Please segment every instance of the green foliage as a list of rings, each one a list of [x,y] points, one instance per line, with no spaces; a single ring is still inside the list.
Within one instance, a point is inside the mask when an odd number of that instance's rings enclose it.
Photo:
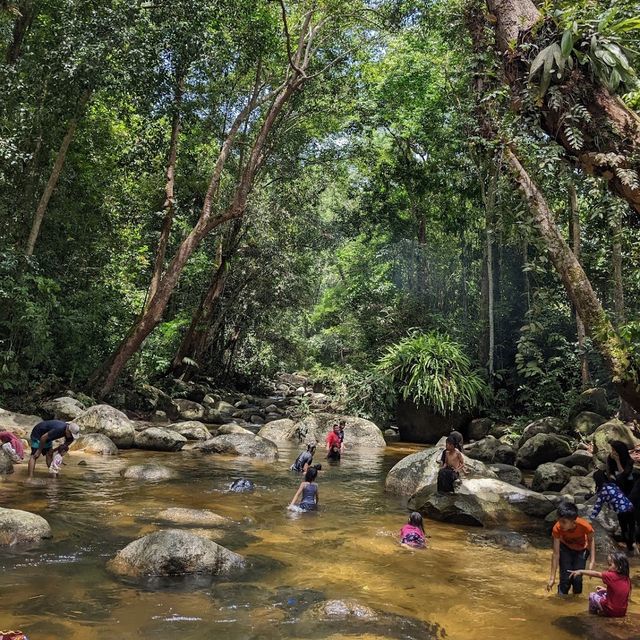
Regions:
[[[378,370],[390,380],[404,400],[408,399],[417,404],[422,404],[443,415],[456,411],[462,412],[473,410],[486,401],[489,396],[488,387],[479,374],[472,369],[471,362],[464,353],[460,345],[445,334],[435,333],[424,334],[416,332],[395,345],[390,346],[378,364]]]

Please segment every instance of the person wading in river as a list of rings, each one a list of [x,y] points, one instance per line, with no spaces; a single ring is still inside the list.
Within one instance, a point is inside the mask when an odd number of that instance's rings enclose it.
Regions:
[[[315,452],[316,446],[315,441],[311,441],[307,443],[307,450],[301,453],[297,458],[293,464],[291,465],[290,470],[300,473],[301,472],[306,472],[311,465],[313,461],[313,456]]]
[[[343,448],[343,444],[340,439],[339,430],[339,424],[334,424],[332,431],[328,435],[326,439],[327,453],[327,459],[332,460],[340,460],[341,455]]]
[[[79,434],[80,430],[79,426],[72,422],[66,422],[58,420],[51,420],[47,421],[43,421],[35,425],[31,433],[31,456],[28,465],[28,477],[32,479],[37,459],[45,452],[47,467],[50,467],[53,459],[53,442],[61,438],[65,438],[65,444],[70,445]]]

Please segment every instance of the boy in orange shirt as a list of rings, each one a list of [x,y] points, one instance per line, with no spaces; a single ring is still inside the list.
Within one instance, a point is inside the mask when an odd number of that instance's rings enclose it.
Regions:
[[[557,507],[558,519],[552,530],[553,544],[553,552],[550,577],[547,586],[549,592],[554,585],[558,566],[560,567],[560,577],[558,587],[558,594],[567,595],[572,586],[574,595],[582,592],[582,575],[574,572],[585,569],[587,559],[589,559],[589,570],[592,570],[595,562],[595,539],[593,527],[588,521],[578,516],[578,509],[572,502],[564,501]]]

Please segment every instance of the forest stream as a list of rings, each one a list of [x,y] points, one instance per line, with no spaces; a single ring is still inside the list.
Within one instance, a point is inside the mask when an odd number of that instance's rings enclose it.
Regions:
[[[564,630],[562,618],[586,615],[586,595],[562,600],[545,592],[551,550],[548,536],[543,530],[526,532],[531,546],[520,553],[486,545],[476,539],[484,530],[425,521],[430,549],[412,552],[399,547],[398,530],[406,522],[407,510],[403,499],[384,493],[385,474],[400,458],[418,449],[417,445],[394,444],[379,452],[348,452],[338,465],[326,465],[319,478],[320,512],[296,514],[286,510],[299,480],[288,468],[298,450],[282,448],[278,463],[247,463],[246,459],[188,453],[159,453],[127,451],[116,458],[71,454],[58,481],[49,479],[40,464],[33,485],[26,484],[26,464],[0,484],[1,504],[40,514],[50,522],[54,538],[31,550],[4,549],[1,562],[2,627],[19,628],[34,640],[90,640],[142,638],[197,639],[219,637],[231,639],[312,638],[425,638],[416,623],[438,624],[454,640],[522,637],[567,640],[582,636]],[[237,578],[160,580],[141,585],[122,581],[108,573],[105,563],[130,541],[167,525],[156,514],[168,507],[208,509],[232,519],[235,524],[226,530],[208,531],[218,542],[248,558],[248,569]],[[305,615],[312,604],[329,599],[355,600],[381,613],[376,621],[318,622]],[[119,477],[122,467],[141,461],[158,461],[178,471],[180,479],[159,483],[138,483]],[[257,488],[251,493],[231,493],[227,488],[234,477],[253,479]],[[585,592],[596,586],[593,580],[585,579]]]

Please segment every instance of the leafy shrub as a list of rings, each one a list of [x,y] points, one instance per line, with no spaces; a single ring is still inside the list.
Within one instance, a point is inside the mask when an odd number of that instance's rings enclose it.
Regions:
[[[452,412],[471,410],[484,402],[489,397],[489,389],[478,373],[472,369],[470,359],[464,354],[461,346],[445,334],[434,332],[424,334],[416,332],[399,342],[387,348],[387,353],[379,360],[378,369],[397,390],[403,399],[427,406],[437,413],[445,415]]]

